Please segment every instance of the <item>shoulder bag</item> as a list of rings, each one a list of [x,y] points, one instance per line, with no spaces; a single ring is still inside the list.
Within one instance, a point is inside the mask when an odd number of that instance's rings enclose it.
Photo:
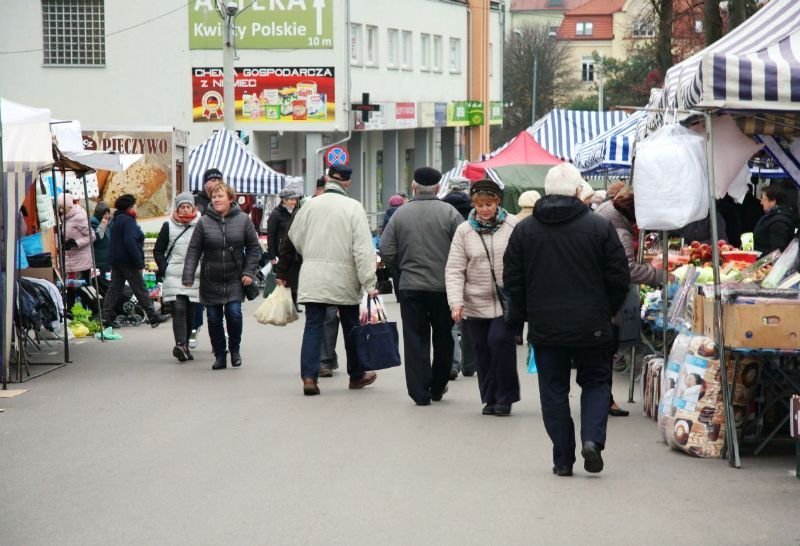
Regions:
[[[487,246],[484,240],[483,235],[479,233],[480,239],[486,253],[487,258],[489,262],[492,278],[495,288],[496,295],[502,309],[504,319],[509,320],[509,304],[508,297],[503,287],[498,284],[492,260]]]

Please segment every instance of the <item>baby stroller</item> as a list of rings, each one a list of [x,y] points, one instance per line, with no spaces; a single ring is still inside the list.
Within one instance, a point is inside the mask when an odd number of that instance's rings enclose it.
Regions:
[[[122,326],[138,326],[147,321],[146,311],[138,302],[130,286],[126,283],[123,288],[122,294],[114,309],[115,317],[104,317],[105,320],[114,320]],[[99,282],[100,292],[104,298],[111,283],[103,279]]]

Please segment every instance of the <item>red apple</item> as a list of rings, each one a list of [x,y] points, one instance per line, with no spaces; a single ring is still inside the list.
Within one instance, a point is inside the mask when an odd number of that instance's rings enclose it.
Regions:
[[[701,245],[698,241],[692,241],[689,246],[693,249],[699,249]]]

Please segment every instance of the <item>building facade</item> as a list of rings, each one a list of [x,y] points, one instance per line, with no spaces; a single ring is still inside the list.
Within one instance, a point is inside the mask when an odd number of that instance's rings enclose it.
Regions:
[[[488,85],[490,100],[478,105],[470,103],[470,78],[480,77],[470,57],[472,6],[465,0],[239,0],[235,2],[236,127],[250,138],[250,149],[279,172],[305,177],[309,188],[323,170],[322,149],[338,141],[348,151],[355,176],[353,193],[372,214],[383,209],[390,194],[408,190],[414,167],[428,164],[447,170],[467,153],[464,147],[466,127],[500,122],[502,94],[503,4],[489,1]],[[222,126],[222,77],[223,15],[214,0],[140,0],[136,2],[112,2],[105,0],[8,0],[5,12],[14,15],[0,19],[0,96],[25,104],[51,108],[54,117],[80,120],[84,128],[170,126],[189,132],[189,146],[197,145]],[[364,118],[350,106],[361,103],[363,93],[369,93],[369,104],[381,107]]]

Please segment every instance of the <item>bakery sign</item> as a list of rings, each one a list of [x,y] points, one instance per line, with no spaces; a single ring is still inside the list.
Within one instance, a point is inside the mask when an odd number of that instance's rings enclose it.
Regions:
[[[333,67],[236,67],[235,72],[235,104],[236,120],[240,122],[285,123],[330,122],[335,121],[335,73]],[[223,72],[221,68],[195,67],[192,71],[193,121],[198,122],[223,121]]]
[[[91,150],[115,152],[123,154],[143,154],[143,158],[135,163],[124,172],[97,171],[99,201],[103,201],[113,208],[115,200],[123,194],[133,194],[137,199],[137,218],[144,219],[165,216],[170,208],[173,189],[172,165],[173,131],[149,131],[99,130],[82,132],[84,149]]]
[[[234,20],[235,46],[240,49],[333,49],[334,0],[232,0],[238,9]],[[223,18],[217,8],[217,4],[226,5],[232,1],[202,0],[192,0],[188,3],[189,15],[189,49],[221,49],[223,41]]]

